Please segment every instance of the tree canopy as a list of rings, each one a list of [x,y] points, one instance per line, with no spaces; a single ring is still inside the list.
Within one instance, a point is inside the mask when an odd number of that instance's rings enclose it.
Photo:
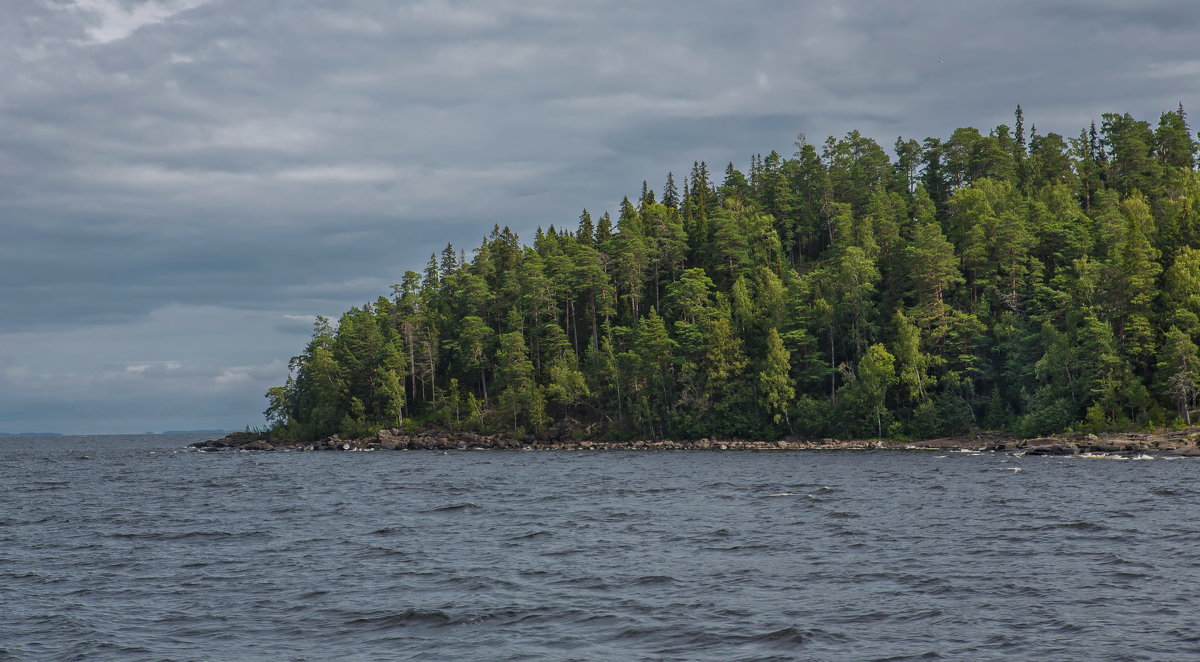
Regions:
[[[1073,139],[1026,130],[1019,106],[1014,127],[957,128],[947,138],[897,139],[893,156],[857,130],[816,147],[800,135],[793,157],[752,155],[748,173],[727,165],[720,186],[711,181],[707,163],[695,163],[685,178],[668,173],[659,198],[649,186],[596,219],[585,209],[571,228],[538,228],[532,244],[523,244],[509,228],[495,227],[469,259],[450,245],[418,272],[407,271],[390,296],[350,309],[335,324],[319,319],[286,384],[269,390],[268,422],[278,436],[313,439],[332,434],[363,435],[380,428],[433,426],[533,436],[564,433],[601,438],[840,436],[926,437],[997,428],[1028,436],[1072,429],[1104,430],[1191,421],[1200,392],[1200,176],[1196,169],[1197,146],[1182,107],[1162,114],[1156,128],[1127,114],[1107,114]]]

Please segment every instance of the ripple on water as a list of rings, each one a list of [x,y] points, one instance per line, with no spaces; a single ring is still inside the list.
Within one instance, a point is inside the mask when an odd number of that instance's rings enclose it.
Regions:
[[[201,650],[213,659],[642,660],[1192,659],[1200,655],[1191,589],[1200,579],[1200,526],[1181,514],[1198,493],[1190,462],[1081,462],[1022,457],[1020,474],[1005,456],[913,453],[458,453],[294,454],[171,453],[160,438],[76,443],[66,451],[50,442],[1,457],[0,503],[20,505],[0,513],[0,659],[190,660]]]
[[[465,512],[470,512],[481,508],[482,507],[472,502],[464,502],[441,506],[422,511],[424,513],[442,513]]]

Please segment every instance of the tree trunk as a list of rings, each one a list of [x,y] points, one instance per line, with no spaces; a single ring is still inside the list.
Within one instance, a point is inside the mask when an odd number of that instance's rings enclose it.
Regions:
[[[834,328],[831,322],[829,329],[830,343],[830,357],[829,357],[831,369],[831,388],[830,397],[831,403],[836,404],[836,377],[837,373],[834,349]]]
[[[577,357],[579,354],[579,347],[577,325],[577,315],[574,310],[574,300],[568,300],[567,304],[567,308],[570,319],[570,324],[573,340],[573,347]]]
[[[592,337],[591,342],[594,350],[598,348],[598,325],[596,303],[595,290],[593,286],[591,289],[591,317]]]

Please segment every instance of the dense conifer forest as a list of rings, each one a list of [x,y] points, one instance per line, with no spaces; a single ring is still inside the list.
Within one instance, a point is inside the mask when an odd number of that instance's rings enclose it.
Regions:
[[[753,155],[747,172],[695,163],[688,174],[621,201],[615,217],[584,212],[567,227],[539,229],[527,245],[507,228],[496,227],[470,255],[449,245],[420,272],[408,271],[389,296],[345,312],[335,325],[320,317],[304,352],[291,360],[288,383],[269,390],[266,414],[273,435],[298,439],[367,435],[380,428],[476,430],[532,437],[641,438],[934,437],[990,428],[1025,435],[1190,423],[1200,388],[1200,177],[1195,167],[1196,147],[1183,108],[1161,114],[1155,126],[1125,114],[1107,114],[1072,138],[1028,129],[1018,105],[1013,126],[956,129],[947,139],[897,139],[891,152],[856,131],[818,145],[798,137],[793,155]]]

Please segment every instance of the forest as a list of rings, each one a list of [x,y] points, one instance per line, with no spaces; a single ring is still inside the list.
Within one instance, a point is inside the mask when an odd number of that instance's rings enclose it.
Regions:
[[[669,172],[658,194],[644,182],[639,196],[622,200],[615,217],[584,212],[567,226],[539,229],[527,245],[506,227],[495,227],[469,255],[449,245],[420,272],[407,271],[389,295],[346,311],[335,323],[320,317],[303,353],[291,359],[287,383],[270,389],[265,413],[270,434],[281,438],[364,437],[381,428],[500,432],[519,438],[654,439],[823,437],[917,439],[995,429],[1027,437],[1064,431],[1103,431],[1190,424],[1200,391],[1200,186],[1196,146],[1182,105],[1151,122],[1109,113],[1071,137],[1028,129],[1019,105],[1012,126],[955,129],[949,138],[897,139],[891,152],[857,131],[813,145],[801,134],[791,156],[754,154],[745,173],[730,164],[717,176],[701,161],[679,180]]]

